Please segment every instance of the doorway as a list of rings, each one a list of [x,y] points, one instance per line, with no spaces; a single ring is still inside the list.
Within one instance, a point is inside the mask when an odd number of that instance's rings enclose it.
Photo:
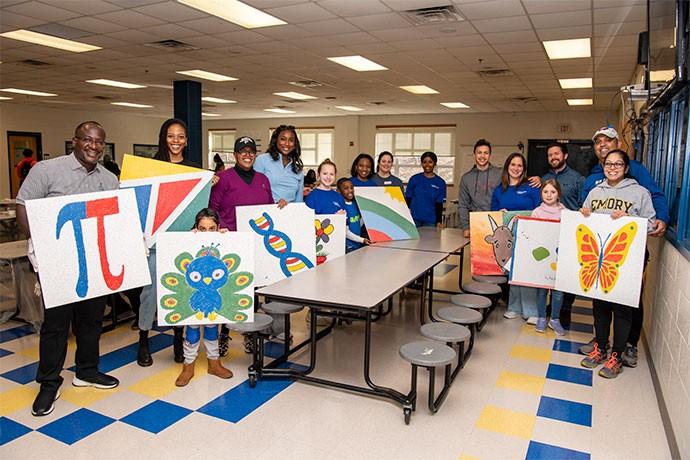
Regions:
[[[8,131],[8,160],[10,180],[10,194],[11,198],[15,198],[18,192],[20,184],[15,168],[18,163],[23,159],[23,151],[27,148],[31,149],[34,153],[34,158],[38,161],[42,161],[42,140],[41,133],[29,132]]]
[[[527,176],[541,176],[549,171],[549,166],[547,158],[547,148],[549,144],[557,141],[565,144],[568,151],[568,155],[567,164],[585,177],[589,175],[592,168],[596,165],[598,161],[593,148],[593,142],[590,140],[567,140],[545,139],[529,139],[527,161],[528,167]]]

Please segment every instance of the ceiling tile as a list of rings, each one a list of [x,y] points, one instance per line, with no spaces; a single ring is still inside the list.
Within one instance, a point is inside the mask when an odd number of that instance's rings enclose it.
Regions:
[[[61,22],[61,24],[93,33],[100,33],[100,34],[119,31],[127,29],[127,27],[120,25],[94,17],[81,17]]]
[[[89,0],[87,3],[82,0],[44,0],[54,7],[63,8],[78,13],[91,16],[120,9],[119,6],[100,0]]]
[[[594,25],[594,37],[604,37],[616,35],[622,35],[637,34],[647,30],[646,21],[631,21],[633,22],[619,23],[614,23],[598,24]]]
[[[368,15],[387,12],[391,10],[382,3],[376,0],[349,0],[345,1],[341,0],[321,0],[316,2],[319,5],[325,8],[335,14],[341,16],[355,16]]]
[[[444,38],[435,38],[434,40],[438,45],[442,47],[451,49],[460,48],[482,46],[487,44],[483,37],[478,34],[473,35],[466,35],[454,37]]]
[[[591,37],[592,32],[592,28],[591,24],[586,26],[579,26],[555,28],[537,29],[537,33],[540,40],[544,41],[583,38]]]
[[[585,10],[589,11],[591,7],[591,0],[569,0],[565,1],[543,0],[522,0],[523,3],[526,9],[529,14],[535,14],[556,13],[572,11]]]
[[[537,43],[537,37],[532,30],[526,30],[520,31],[498,33],[487,33],[483,34],[484,38],[491,44],[501,44],[524,43]]]
[[[31,17],[10,12],[5,8],[3,8],[0,17],[3,32],[23,28],[28,28],[45,23],[42,20]]]
[[[326,20],[304,23],[300,24],[299,27],[307,31],[317,35],[323,35],[359,32],[359,28],[354,26],[343,19],[334,19],[330,20]]]
[[[599,8],[594,10],[593,18],[595,24],[602,24],[633,21],[646,21],[646,9],[645,5],[633,5],[635,6],[608,8]]]
[[[170,1],[168,2],[161,3],[138,7],[131,10],[138,12],[160,19],[170,22],[176,22],[197,19],[207,17],[207,14],[195,8],[190,7],[177,2]]]
[[[546,57],[545,52],[541,43],[536,42],[532,42],[528,43],[512,43],[498,44],[492,45],[496,52],[502,55],[510,54],[523,53],[528,53],[537,54]]]
[[[146,30],[147,32],[158,36],[163,39],[173,39],[183,41],[189,37],[200,36],[200,32],[173,24],[161,24],[163,25],[147,27]]]
[[[327,38],[332,41],[339,45],[345,46],[350,45],[364,44],[380,42],[377,38],[368,33],[364,32],[354,32],[352,33],[331,35]]]
[[[80,14],[72,11],[52,6],[49,4],[43,3],[36,1],[27,2],[11,6],[3,9],[3,15],[5,10],[6,11],[39,19],[47,22],[62,21],[80,16]],[[2,22],[5,22],[4,17]]]
[[[376,30],[399,28],[412,28],[411,24],[404,19],[398,13],[385,13],[381,14],[369,15],[353,17],[348,17],[347,20],[361,29],[370,32]]]
[[[108,37],[110,37],[127,42],[131,44],[142,44],[160,41],[160,37],[156,35],[151,34],[137,30],[126,30],[124,31],[116,32],[105,34]]]
[[[239,26],[216,17],[207,17],[203,18],[179,22],[178,25],[199,32],[207,34],[217,34],[243,30],[245,29]]]
[[[322,20],[335,19],[337,16],[325,9],[313,3],[305,3],[301,4],[274,8],[269,8],[263,11],[269,14],[277,17],[291,24],[299,24],[307,22],[318,21]]]
[[[472,21],[473,26],[481,33],[491,33],[517,31],[531,30],[532,26],[527,16],[518,16],[505,18],[485,19]]]
[[[242,45],[247,44],[251,44],[271,41],[271,38],[256,32],[248,30],[239,30],[239,31],[217,34],[214,36],[217,38],[225,41],[227,45],[238,44]]]
[[[525,15],[525,11],[522,6],[520,0],[490,0],[474,3],[464,3],[458,6],[458,8],[466,19],[473,20]]]
[[[159,25],[165,23],[162,20],[130,10],[122,10],[103,14],[99,16],[100,19],[131,28],[145,28],[150,26]]]
[[[439,0],[382,0],[382,2],[390,8],[396,11],[404,11],[414,9],[426,8],[439,6]]]
[[[564,27],[591,25],[591,12],[587,10],[582,11],[566,12],[533,15],[530,17],[536,29]]]
[[[274,40],[282,40],[286,39],[306,37],[314,35],[313,33],[308,31],[302,27],[302,25],[299,26],[289,25],[284,25],[257,29],[258,32]]]
[[[423,39],[419,40],[409,40],[389,42],[390,45],[394,48],[401,51],[417,50],[424,49],[429,50],[433,50],[438,48],[438,44],[434,40],[428,39]]]

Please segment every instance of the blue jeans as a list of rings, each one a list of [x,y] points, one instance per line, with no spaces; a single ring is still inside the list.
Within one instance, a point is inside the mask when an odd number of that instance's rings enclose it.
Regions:
[[[563,291],[551,290],[551,319],[560,319],[560,311],[563,304],[564,296]],[[546,317],[546,296],[550,289],[537,288],[537,299],[538,315],[541,319]]]
[[[516,312],[526,319],[530,317],[537,317],[537,288],[514,285],[510,285],[509,292],[508,311]]]

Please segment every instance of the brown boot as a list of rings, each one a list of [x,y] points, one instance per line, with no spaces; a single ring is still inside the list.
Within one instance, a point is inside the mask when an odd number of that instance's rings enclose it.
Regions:
[[[183,387],[187,385],[194,375],[194,368],[195,364],[193,362],[189,364],[183,364],[181,373],[180,374],[175,381],[175,385],[179,387]]]
[[[216,376],[223,379],[228,379],[233,377],[233,373],[228,369],[223,366],[219,359],[208,359],[208,374]]]

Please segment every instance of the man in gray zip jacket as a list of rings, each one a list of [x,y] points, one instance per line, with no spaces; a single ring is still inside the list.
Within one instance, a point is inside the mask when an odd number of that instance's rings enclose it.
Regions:
[[[491,145],[486,139],[479,139],[475,144],[473,153],[475,164],[472,168],[462,176],[459,189],[459,201],[458,205],[459,211],[460,226],[463,230],[465,237],[469,237],[470,233],[469,216],[469,212],[480,211],[489,211],[491,208],[491,199],[493,191],[501,181],[502,168],[490,164],[491,149]]]

